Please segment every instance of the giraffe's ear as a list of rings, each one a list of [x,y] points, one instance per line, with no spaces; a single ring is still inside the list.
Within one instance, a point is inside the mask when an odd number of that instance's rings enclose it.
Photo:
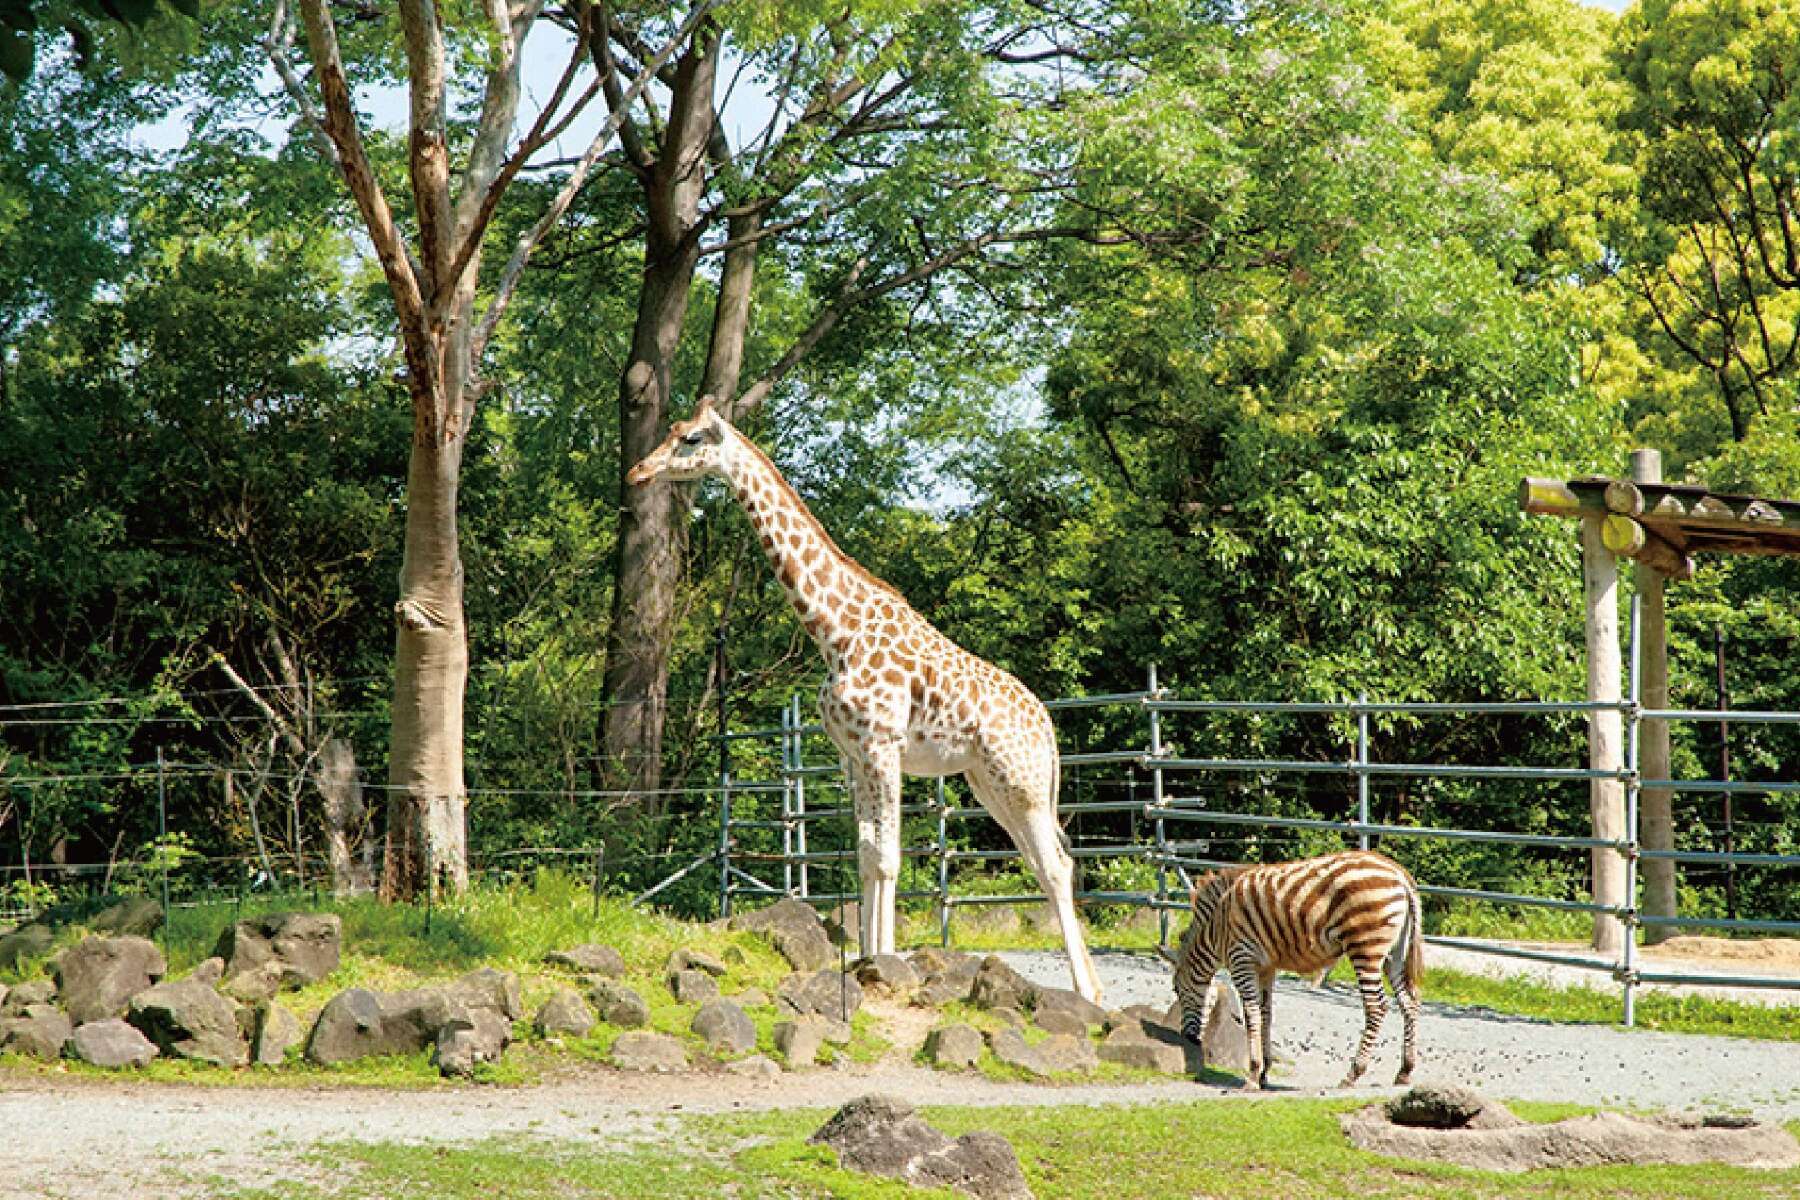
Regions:
[[[698,420],[719,416],[714,407],[714,398],[710,393],[701,398],[695,411],[693,419]]]

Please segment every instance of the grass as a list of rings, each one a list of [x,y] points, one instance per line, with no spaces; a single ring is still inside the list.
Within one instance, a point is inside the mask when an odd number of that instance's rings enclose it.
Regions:
[[[1800,1171],[1755,1171],[1714,1166],[1581,1168],[1508,1175],[1382,1158],[1348,1146],[1335,1119],[1358,1100],[1211,1100],[1151,1107],[928,1108],[923,1115],[949,1135],[987,1128],[1011,1140],[1035,1194],[1050,1200],[1181,1200],[1211,1196],[1306,1200],[1342,1197],[1423,1197],[1429,1200],[1506,1200],[1704,1197],[1708,1200],[1761,1200],[1800,1192]],[[711,1200],[719,1196],[821,1198],[848,1200],[950,1200],[956,1193],[919,1190],[843,1170],[830,1150],[805,1141],[828,1114],[805,1110],[685,1120],[658,1134],[656,1143],[605,1152],[568,1144],[508,1140],[458,1147],[347,1144],[316,1150],[314,1161],[332,1164],[339,1183],[290,1183],[266,1190],[237,1188],[225,1181],[200,1182],[194,1194],[240,1200],[336,1200],[340,1197],[429,1194],[453,1200],[503,1194],[520,1200],[657,1196]],[[1570,1106],[1518,1105],[1520,1116],[1545,1121],[1575,1114]]]

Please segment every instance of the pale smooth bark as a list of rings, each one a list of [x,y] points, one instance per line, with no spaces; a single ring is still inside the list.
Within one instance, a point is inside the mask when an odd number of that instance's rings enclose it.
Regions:
[[[1617,703],[1622,696],[1617,587],[1617,559],[1603,543],[1598,519],[1582,520],[1588,700]],[[1589,712],[1591,771],[1619,771],[1623,766],[1623,718],[1618,709],[1600,709]],[[1623,840],[1625,833],[1624,786],[1615,778],[1590,780],[1591,827],[1594,839]],[[1627,904],[1625,859],[1616,849],[1597,847],[1592,850],[1592,894],[1594,903],[1614,906]],[[1617,916],[1595,914],[1592,948],[1605,955],[1618,955],[1623,949],[1625,930]]]

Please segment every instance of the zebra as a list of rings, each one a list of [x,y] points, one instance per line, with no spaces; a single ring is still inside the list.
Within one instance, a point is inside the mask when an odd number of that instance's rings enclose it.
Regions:
[[[1174,985],[1182,1012],[1182,1036],[1195,1046],[1201,1044],[1213,976],[1223,962],[1242,1003],[1250,1061],[1244,1088],[1265,1087],[1270,1059],[1271,999],[1277,970],[1305,974],[1327,970],[1339,957],[1348,956],[1356,973],[1366,1022],[1354,1060],[1340,1086],[1352,1086],[1367,1069],[1388,1005],[1382,982],[1384,964],[1404,1021],[1403,1060],[1395,1084],[1409,1083],[1416,1061],[1415,1031],[1419,1012],[1423,938],[1419,894],[1409,872],[1386,856],[1368,851],[1349,851],[1293,862],[1232,868],[1206,873],[1191,889],[1193,916],[1175,957]]]

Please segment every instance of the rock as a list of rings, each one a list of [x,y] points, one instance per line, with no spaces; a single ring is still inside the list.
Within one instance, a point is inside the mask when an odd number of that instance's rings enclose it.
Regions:
[[[622,1069],[640,1071],[673,1071],[685,1069],[687,1062],[686,1051],[677,1039],[663,1034],[637,1031],[622,1034],[614,1041],[610,1056],[614,1065]]]
[[[448,985],[448,994],[452,1002],[473,1008],[488,1009],[510,1021],[522,1019],[525,1013],[519,981],[514,973],[489,967],[471,971]]]
[[[814,1015],[814,1019],[819,1022],[826,1042],[835,1046],[847,1046],[853,1041],[853,1028],[850,1022],[839,1019],[833,1016],[824,1016]]]
[[[1035,1010],[1038,1014],[1048,1011],[1064,1012],[1072,1016],[1088,1028],[1104,1026],[1110,1014],[1104,1008],[1087,1000],[1072,989],[1040,986],[1036,989]]]
[[[103,908],[82,922],[92,933],[119,936],[148,936],[164,924],[165,915],[160,904],[149,896],[134,896]]]
[[[1053,1070],[1038,1053],[1035,1047],[1026,1042],[1022,1034],[1017,1029],[1007,1028],[990,1032],[987,1036],[988,1045],[997,1060],[1006,1065],[1020,1069],[1037,1076],[1046,1076]]]
[[[300,988],[324,979],[339,967],[341,948],[341,919],[334,913],[277,912],[236,921],[222,932],[214,953],[225,961],[225,978],[228,982],[260,970],[275,977],[279,988]]]
[[[1017,1009],[1007,1005],[1003,1005],[990,1010],[992,1016],[1002,1022],[1009,1027],[1022,1030],[1028,1024],[1025,1015]]]
[[[667,974],[673,975],[685,970],[700,971],[715,979],[722,978],[727,974],[728,968],[720,959],[700,951],[684,948],[672,952],[665,969]]]
[[[939,1068],[967,1068],[979,1061],[984,1042],[979,1031],[964,1023],[936,1028],[927,1035],[923,1049],[927,1061]]]
[[[858,901],[841,902],[826,910],[821,917],[828,939],[834,947],[852,948],[860,945],[861,917],[861,907]]]
[[[948,1187],[985,1200],[1030,1200],[1032,1195],[1010,1144],[994,1133],[976,1132],[953,1140],[923,1121],[907,1102],[888,1096],[864,1096],[847,1104],[808,1140],[832,1147],[844,1168],[900,1180],[917,1187]]]
[[[4,1005],[0,1005],[0,1017],[11,1017],[23,1015],[31,1006],[53,1003],[57,995],[57,986],[52,978],[39,978],[13,985],[7,993]]]
[[[626,985],[605,979],[593,981],[588,992],[588,997],[602,1022],[621,1028],[639,1028],[648,1024],[650,1017],[648,1005],[636,991]]]
[[[781,1067],[767,1056],[758,1054],[730,1062],[726,1066],[726,1070],[737,1075],[763,1079],[773,1079],[781,1074]]]
[[[969,995],[970,1001],[980,1007],[991,1008],[1009,1007],[1023,1011],[1035,1003],[1037,988],[996,956],[991,955],[983,960],[973,982]]]
[[[48,924],[34,922],[19,927],[12,932],[0,937],[0,970],[14,971],[25,961],[47,955],[54,942],[54,933]]]
[[[34,1003],[23,1008],[18,1014],[0,1020],[0,1049],[51,1061],[58,1059],[73,1033],[73,1028],[67,1016],[52,1005]]]
[[[583,1037],[591,1030],[595,1022],[593,1014],[586,1001],[573,988],[560,988],[543,1004],[534,1020],[534,1028],[540,1036],[552,1037],[559,1036]]]
[[[741,1007],[746,1009],[769,1006],[772,1002],[767,993],[759,988],[749,988],[731,998]]]
[[[690,1027],[693,1032],[702,1037],[714,1054],[742,1054],[753,1048],[756,1042],[756,1027],[737,1005],[728,1000],[714,999],[704,1004],[694,1017]]]
[[[81,1061],[105,1068],[141,1068],[158,1055],[158,1047],[123,1019],[114,1017],[81,1024],[75,1029],[67,1047],[68,1052]]]
[[[504,1050],[511,1040],[512,1024],[501,1012],[491,1007],[458,1008],[439,1028],[434,1045],[433,1062],[443,1076],[469,1078],[477,1065],[499,1062]]]
[[[880,954],[864,960],[855,966],[855,973],[858,980],[865,988],[881,990],[891,994],[903,994],[916,988],[920,981],[918,974],[904,958],[894,954]]]
[[[915,1007],[937,1008],[947,1004],[968,1000],[973,981],[973,974],[964,980],[951,976],[934,976],[926,980],[912,995],[910,1002]]]
[[[390,1044],[384,1029],[381,999],[373,992],[359,988],[345,991],[332,998],[319,1013],[309,1036],[305,1053],[309,1060],[318,1064],[327,1065],[379,1054],[404,1052],[418,1047],[404,1047]]]
[[[1211,1006],[1202,1038],[1205,1066],[1242,1074],[1248,1073],[1250,1062],[1249,1045],[1239,1000],[1235,991],[1221,979],[1214,982]]]
[[[971,982],[982,961],[978,956],[944,948],[925,947],[913,952],[907,960],[921,979],[942,975],[966,974]]]
[[[1039,1059],[1049,1071],[1057,1073],[1078,1072],[1090,1070],[1098,1066],[1099,1060],[1094,1046],[1084,1032],[1078,1035],[1055,1034],[1033,1047]]]
[[[1147,1035],[1140,1026],[1126,1025],[1115,1029],[1106,1036],[1097,1050],[1098,1060],[1169,1074],[1186,1074],[1190,1068],[1191,1049],[1180,1043],[1178,1036],[1160,1040]]]
[[[245,1066],[250,1055],[238,1023],[237,1008],[207,984],[191,979],[161,983],[135,995],[128,1004],[129,1021],[167,1054],[232,1067]]]
[[[817,1017],[804,1016],[777,1023],[773,1030],[773,1043],[791,1069],[814,1065],[824,1040],[824,1023]]]
[[[552,952],[544,957],[544,962],[556,966],[568,968],[579,972],[614,979],[621,977],[627,969],[621,953],[611,946],[593,943],[586,943],[564,950]]]
[[[1075,1037],[1086,1037],[1088,1030],[1087,1024],[1073,1013],[1065,1009],[1041,1007],[1033,1013],[1033,1020],[1037,1027],[1053,1034],[1063,1034]]]
[[[278,961],[270,960],[220,983],[220,990],[233,999],[246,1005],[255,1006],[267,1002],[279,993],[287,976],[286,967]]]
[[[163,978],[167,966],[163,955],[156,945],[143,937],[90,937],[62,952],[55,967],[56,990],[72,1022],[78,1026],[123,1016],[130,998],[146,990]]]
[[[763,934],[796,971],[812,971],[827,967],[837,956],[825,925],[811,905],[789,897],[766,908],[733,917],[731,928]]]
[[[720,996],[716,980],[710,974],[691,968],[673,971],[667,978],[668,989],[677,1001],[683,1003],[704,1003]]]
[[[1491,1101],[1469,1088],[1452,1085],[1419,1085],[1385,1104],[1387,1119],[1398,1125],[1440,1129],[1499,1128],[1515,1126],[1523,1122],[1502,1105]]]
[[[264,1066],[278,1066],[285,1062],[287,1051],[302,1040],[304,1032],[297,1017],[283,1006],[269,1001],[256,1009],[256,1017],[252,1041],[252,1063]]]
[[[846,1020],[860,1009],[863,999],[863,989],[852,975],[828,969],[806,974],[797,972],[783,980],[777,989],[778,1001],[792,1011],[801,1014],[810,1013]]]
[[[213,956],[204,960],[191,971],[186,978],[193,981],[211,987],[218,985],[223,979],[225,963],[221,957]]]

